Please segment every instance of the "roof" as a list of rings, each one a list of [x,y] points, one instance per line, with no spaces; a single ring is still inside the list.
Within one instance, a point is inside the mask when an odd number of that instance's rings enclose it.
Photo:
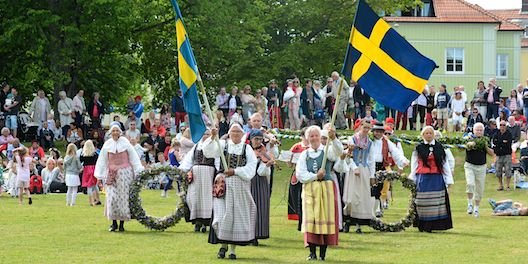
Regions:
[[[438,23],[494,23],[498,24],[499,30],[516,31],[521,31],[525,29],[520,26],[506,20],[507,19],[493,13],[475,4],[469,3],[463,0],[433,0],[433,5],[435,17],[385,17],[384,19],[389,22],[415,22]]]
[[[528,14],[526,13],[521,13],[521,9],[498,9],[496,10],[487,10],[494,14],[504,18],[508,20],[519,19],[528,19]]]

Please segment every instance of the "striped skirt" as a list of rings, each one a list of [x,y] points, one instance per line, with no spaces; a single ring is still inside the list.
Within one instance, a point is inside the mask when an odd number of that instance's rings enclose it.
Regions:
[[[417,193],[416,202],[418,226],[420,231],[445,230],[452,228],[452,221],[448,194],[442,174],[416,174]]]
[[[188,187],[187,196],[186,200],[190,213],[190,219],[194,224],[199,223],[209,225],[213,208],[213,187],[212,187],[215,174],[215,168],[211,166],[200,165],[196,165],[192,167],[193,181]]]
[[[316,181],[304,184],[302,193],[303,205],[302,227],[302,231],[304,234],[304,243],[307,248],[310,244],[317,245],[338,245],[338,239],[339,229],[337,221],[338,221],[338,204],[337,202],[338,196],[335,185],[333,181],[327,180],[329,181]]]
[[[270,207],[270,190],[268,182],[266,177],[256,175],[251,181],[251,191],[257,210],[255,232],[255,238],[260,239],[264,239],[269,238]]]

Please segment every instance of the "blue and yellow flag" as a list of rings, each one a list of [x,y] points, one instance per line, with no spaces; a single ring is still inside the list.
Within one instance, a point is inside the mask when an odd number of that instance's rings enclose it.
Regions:
[[[176,0],[171,0],[176,16],[176,31],[177,35],[178,57],[179,81],[181,91],[182,90],[184,106],[188,116],[190,129],[193,142],[197,143],[202,137],[206,129],[202,116],[196,84],[198,77],[198,69],[188,36],[184,26],[183,19],[178,4]]]
[[[371,9],[363,0],[359,0],[358,6],[350,36],[347,52],[341,74],[358,82],[372,98],[389,107],[404,112],[410,105],[423,91],[432,72],[436,67],[435,62],[420,53]]]

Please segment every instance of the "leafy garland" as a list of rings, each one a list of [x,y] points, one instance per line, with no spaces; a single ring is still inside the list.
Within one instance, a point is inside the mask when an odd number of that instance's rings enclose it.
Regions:
[[[175,225],[188,213],[188,209],[185,207],[185,203],[188,185],[186,180],[187,174],[177,168],[169,166],[160,166],[142,171],[132,183],[130,187],[129,203],[132,219],[135,219],[146,227],[152,230],[164,231],[166,229]],[[178,202],[176,210],[170,215],[162,217],[156,217],[148,215],[142,206],[142,201],[139,195],[141,190],[148,180],[153,178],[163,173],[164,173],[180,185],[183,190],[177,194],[180,196],[180,201]]]
[[[473,137],[468,140],[466,144],[466,149],[469,150],[474,150],[485,151],[488,146],[489,142],[489,138],[488,138],[484,136],[482,137]]]
[[[401,176],[398,172],[392,171],[380,171],[376,173],[377,181],[382,183],[385,180],[393,181],[394,180],[398,180],[402,183],[403,187],[409,189],[411,193],[407,215],[401,219],[397,222],[391,223],[386,223],[382,220],[377,218],[371,220],[370,225],[373,229],[383,232],[399,232],[404,230],[412,225],[416,218],[416,206],[415,202],[416,196],[416,185],[414,181],[408,178]]]

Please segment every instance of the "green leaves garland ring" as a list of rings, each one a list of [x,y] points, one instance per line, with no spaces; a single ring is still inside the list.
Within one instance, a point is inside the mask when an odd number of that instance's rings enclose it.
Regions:
[[[383,232],[399,232],[404,230],[412,225],[416,218],[416,206],[415,202],[416,196],[416,185],[414,181],[406,177],[402,177],[398,172],[392,171],[380,171],[376,173],[376,177],[377,181],[382,183],[385,180],[393,181],[398,180],[402,183],[403,187],[409,189],[411,192],[411,198],[409,202],[409,207],[406,216],[401,219],[397,222],[391,223],[385,223],[382,219],[376,218],[371,220],[370,225],[373,229]]]
[[[186,180],[187,174],[177,168],[169,166],[163,166],[144,170],[140,173],[132,183],[130,187],[129,203],[132,219],[135,219],[146,227],[152,230],[164,231],[166,229],[173,226],[179,222],[181,218],[188,214],[188,210],[185,206],[185,204],[188,184]],[[142,202],[139,195],[141,190],[148,180],[160,175],[162,173],[164,173],[175,181],[182,189],[178,194],[180,197],[180,201],[178,202],[176,210],[170,215],[162,217],[156,217],[148,215],[142,206]]]

